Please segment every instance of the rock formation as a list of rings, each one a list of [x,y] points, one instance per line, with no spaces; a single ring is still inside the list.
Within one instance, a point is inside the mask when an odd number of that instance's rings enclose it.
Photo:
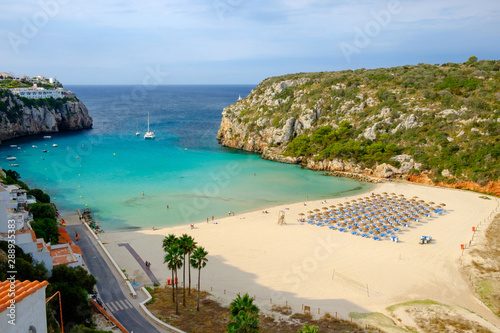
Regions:
[[[88,113],[87,107],[79,100],[75,97],[52,101],[51,103],[40,100],[26,100],[9,93],[4,93],[4,97],[0,99],[0,117],[1,124],[0,131],[0,140],[6,140],[23,136],[91,128],[93,120]]]

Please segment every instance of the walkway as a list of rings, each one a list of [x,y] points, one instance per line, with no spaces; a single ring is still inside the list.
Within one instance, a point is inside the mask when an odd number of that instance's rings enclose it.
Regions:
[[[121,243],[117,246],[124,247],[132,254],[132,255],[143,269],[148,276],[154,284],[160,285],[159,281],[155,276],[150,269],[146,268],[145,261],[142,260],[142,259],[135,250],[131,247],[129,243]]]

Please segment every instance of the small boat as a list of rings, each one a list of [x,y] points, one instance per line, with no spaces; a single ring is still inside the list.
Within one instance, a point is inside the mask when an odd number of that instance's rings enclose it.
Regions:
[[[10,156],[5,159],[9,160],[17,160],[17,158],[13,156]]]
[[[138,123],[137,121],[136,132],[136,136],[139,136],[140,134],[140,132],[138,130]]]
[[[148,130],[144,136],[144,139],[151,139],[151,140],[155,138],[154,132],[150,131],[149,122],[149,111],[148,114]]]
[[[57,147],[58,145],[57,144],[53,144],[53,147]]]
[[[13,144],[9,146],[13,148],[17,147],[17,145]]]
[[[48,151],[46,150],[42,150],[42,152],[46,153]]]
[[[44,139],[51,139],[51,136],[43,136]]]
[[[241,95],[239,95],[238,101],[241,101],[242,99]]]
[[[13,164],[9,164],[9,166],[15,167],[19,166],[19,164],[11,163]]]
[[[32,145],[33,148],[37,148],[37,146],[36,145]]]

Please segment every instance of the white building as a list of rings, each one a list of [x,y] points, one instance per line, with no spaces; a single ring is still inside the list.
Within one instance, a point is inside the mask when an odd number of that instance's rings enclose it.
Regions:
[[[43,333],[47,333],[46,307],[45,300],[45,290],[49,282],[45,281],[14,281],[7,280],[0,282],[0,314],[2,318],[0,321],[0,332],[19,333],[25,333],[30,332]],[[14,304],[14,308],[11,304]]]
[[[64,97],[64,90],[61,88],[47,90],[47,89],[40,87],[33,86],[29,88],[15,88],[9,89],[12,93],[21,97],[32,99],[49,98],[51,97],[56,99]]]
[[[71,244],[71,240],[65,230],[60,230],[60,234],[65,233],[65,240],[62,244],[52,245],[48,244],[41,238],[37,239],[35,233],[31,227],[32,216],[28,210],[27,204],[36,203],[36,199],[32,196],[28,196],[25,190],[16,185],[5,185],[0,182],[0,240],[8,241],[10,235],[15,234],[15,244],[21,248],[26,253],[30,253],[35,261],[42,263],[50,273],[54,266],[63,265],[74,267],[82,265],[82,250],[77,246]],[[59,242],[62,242],[60,237]]]

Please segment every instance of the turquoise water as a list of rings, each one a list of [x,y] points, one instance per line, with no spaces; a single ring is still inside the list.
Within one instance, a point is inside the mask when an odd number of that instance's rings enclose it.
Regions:
[[[352,180],[325,176],[324,173],[301,169],[295,165],[288,165],[262,160],[256,155],[222,147],[215,140],[221,117],[222,108],[235,102],[238,95],[246,96],[253,86],[160,86],[151,91],[143,98],[126,98],[133,96],[134,86],[82,86],[70,87],[88,107],[95,124],[92,130],[52,134],[50,141],[39,136],[6,141],[0,147],[0,156],[3,168],[9,168],[5,158],[9,155],[16,156],[19,167],[15,167],[29,187],[45,189],[61,212],[73,213],[75,209],[89,207],[105,230],[160,227],[205,221],[207,217],[225,217],[230,210],[237,213],[280,204],[316,199],[348,195],[369,190],[372,185]],[[146,141],[142,137],[147,127],[147,111],[150,111],[151,127],[156,136],[156,140]],[[10,144],[16,144],[22,149],[10,148]],[[141,136],[134,135],[137,129],[141,132]]]

